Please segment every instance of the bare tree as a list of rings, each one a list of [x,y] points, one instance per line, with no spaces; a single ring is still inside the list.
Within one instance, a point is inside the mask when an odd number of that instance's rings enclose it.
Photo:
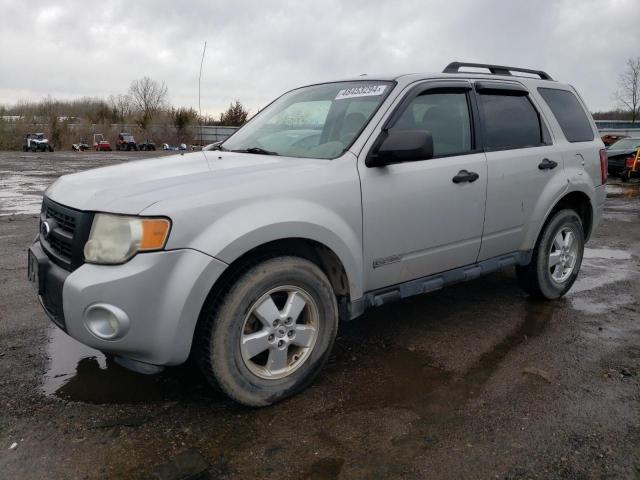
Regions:
[[[151,79],[145,76],[141,79],[133,81],[130,86],[128,94],[131,99],[133,107],[140,113],[142,127],[145,129],[149,122],[165,105],[167,101],[168,90],[164,82],[159,82]]]
[[[631,58],[627,60],[627,64],[626,69],[623,73],[619,75],[618,84],[618,90],[615,95],[616,99],[630,112],[633,124],[640,115],[640,56],[635,59]]]
[[[117,96],[111,95],[108,98],[108,103],[115,113],[116,117],[121,121],[125,121],[132,116],[133,111],[132,98],[127,94],[118,94]]]

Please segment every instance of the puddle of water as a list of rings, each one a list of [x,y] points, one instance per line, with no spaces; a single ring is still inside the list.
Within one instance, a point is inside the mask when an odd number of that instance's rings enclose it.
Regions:
[[[52,177],[44,175],[44,172],[35,172],[39,175],[31,176],[26,173],[20,173],[5,171],[0,171],[0,216],[4,216],[16,214],[39,214],[42,201],[42,194],[52,181]]]
[[[76,341],[55,326],[48,329],[48,341],[46,347],[48,358],[47,368],[43,378],[42,389],[45,394],[67,400],[98,404],[109,403],[132,403],[167,400],[182,396],[193,399],[196,390],[206,391],[206,386],[193,371],[187,371],[188,367],[172,369],[157,375],[144,375],[133,372],[118,365],[110,358],[99,352]]]
[[[627,198],[634,198],[638,197],[639,189],[640,184],[634,183],[628,184],[607,184],[606,189],[607,194],[607,198],[618,198],[622,197]]]
[[[619,221],[629,223],[638,221],[637,215],[623,212],[609,211],[605,211],[602,217],[608,220],[615,221]]]
[[[578,297],[571,298],[571,305],[573,309],[581,311],[588,314],[598,315],[613,311],[620,307],[634,303],[634,297],[630,295],[620,295],[607,299],[607,302],[602,302],[592,301],[590,298]]]
[[[632,258],[632,254],[627,251],[617,249],[605,248],[585,248],[583,258],[586,259],[604,259],[625,260],[629,260]]]
[[[619,249],[603,248],[585,248],[581,271],[576,281],[567,295],[570,296],[610,284],[626,280],[636,274],[636,269],[631,252]]]

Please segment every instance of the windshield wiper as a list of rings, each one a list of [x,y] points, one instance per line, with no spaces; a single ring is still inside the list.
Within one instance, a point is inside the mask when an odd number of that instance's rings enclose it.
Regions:
[[[269,151],[259,147],[248,147],[250,148],[236,150],[232,150],[232,152],[243,153],[259,154],[264,155],[279,155],[277,152]]]

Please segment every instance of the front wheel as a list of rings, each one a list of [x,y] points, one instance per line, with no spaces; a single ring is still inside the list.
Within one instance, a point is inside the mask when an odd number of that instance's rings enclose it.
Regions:
[[[326,275],[313,262],[297,257],[279,257],[266,260],[246,270],[220,299],[204,309],[198,331],[198,362],[208,380],[238,402],[248,406],[266,406],[279,401],[302,390],[314,379],[328,359],[337,331],[338,316],[336,299]]]
[[[584,232],[581,220],[575,211],[566,209],[557,212],[547,223],[541,233],[534,249],[531,261],[528,265],[516,267],[517,278],[520,286],[533,297],[545,299],[556,299],[564,295],[571,287],[575,281],[581,265],[584,249]]]

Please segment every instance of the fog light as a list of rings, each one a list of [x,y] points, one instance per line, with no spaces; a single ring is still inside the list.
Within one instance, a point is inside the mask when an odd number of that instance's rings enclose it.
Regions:
[[[103,303],[98,303],[90,306],[85,310],[85,324],[88,330],[95,336],[104,340],[115,340],[123,337],[128,331],[130,326],[130,322],[126,313],[121,309],[115,306]]]

